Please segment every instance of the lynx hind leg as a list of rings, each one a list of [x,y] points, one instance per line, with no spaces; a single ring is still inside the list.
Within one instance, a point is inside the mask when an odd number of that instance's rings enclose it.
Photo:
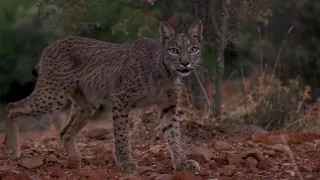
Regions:
[[[72,104],[72,108],[70,116],[68,122],[62,130],[60,134],[61,139],[68,156],[80,156],[80,154],[75,142],[77,134],[86,126],[89,120],[90,120],[97,108],[93,105],[87,102],[82,94],[83,93],[77,93],[71,98],[75,101]]]
[[[52,123],[54,127],[56,132],[58,132],[59,135],[67,121],[68,120],[71,113],[71,108],[72,104],[71,101],[69,101],[67,106],[62,109],[58,112],[55,113],[51,115],[50,120],[51,118],[51,123]]]
[[[45,114],[48,114],[61,109],[67,104],[67,95],[63,91],[59,91],[54,94],[40,89],[36,89],[31,95],[26,98],[16,102],[9,103],[6,124],[5,139],[6,153],[10,159],[16,159],[20,157],[21,153],[20,145],[19,141],[19,137],[18,120],[22,117],[26,116],[39,117]]]
[[[159,114],[158,118],[160,122],[160,124],[161,130],[164,136],[167,146],[171,153],[171,157],[173,162],[173,164],[176,170],[185,170],[194,172],[195,171],[199,171],[200,169],[199,163],[193,160],[189,160],[186,155],[182,147],[181,138],[181,134],[180,125],[177,117],[176,110],[176,100],[175,93],[173,92],[168,92],[166,97],[163,97],[164,101],[159,103],[158,106],[159,110]]]
[[[72,124],[75,119],[75,113],[76,115],[75,111],[77,107],[77,105],[73,102],[72,101],[71,106],[69,112],[69,117],[66,123],[65,125],[65,122],[62,126],[62,129],[60,130],[60,134],[59,132],[61,143],[62,141],[63,143],[62,138],[66,133]]]

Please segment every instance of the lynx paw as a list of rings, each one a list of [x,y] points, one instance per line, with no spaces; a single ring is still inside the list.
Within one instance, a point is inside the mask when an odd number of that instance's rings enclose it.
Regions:
[[[188,160],[184,162],[183,163],[176,167],[176,170],[180,171],[185,170],[183,171],[188,171],[195,172],[200,170],[200,166],[199,163],[193,160]]]
[[[8,158],[13,160],[15,159],[19,159],[21,156],[21,149],[19,145],[18,133],[13,133],[14,131],[10,132],[11,133],[6,132],[6,133],[3,144],[5,145],[5,152]]]
[[[124,172],[136,170],[138,167],[138,166],[137,162],[133,161],[127,161],[129,162],[124,162],[119,164],[118,167],[119,170]]]

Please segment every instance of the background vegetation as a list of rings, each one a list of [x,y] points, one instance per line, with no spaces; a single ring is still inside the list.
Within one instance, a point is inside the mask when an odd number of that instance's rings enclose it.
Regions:
[[[310,94],[312,98],[317,97],[317,89],[320,79],[320,2],[316,0],[288,0],[284,1],[266,0],[169,0],[42,0],[18,0],[12,1],[0,0],[0,106],[3,113],[7,102],[20,100],[31,93],[36,80],[31,73],[32,68],[36,65],[43,49],[48,45],[58,39],[70,35],[84,36],[105,41],[121,43],[131,41],[141,36],[158,37],[158,25],[161,20],[167,21],[178,31],[185,31],[195,18],[200,18],[205,26],[205,50],[203,54],[204,67],[185,80],[188,87],[192,89],[194,105],[199,109],[210,109],[211,113],[220,118],[224,117],[239,122],[255,123],[267,128],[293,127],[297,124],[310,120],[313,127],[319,119],[313,116],[306,118],[305,114],[311,114],[311,110],[306,111],[304,104]],[[310,85],[306,92],[305,85]]]

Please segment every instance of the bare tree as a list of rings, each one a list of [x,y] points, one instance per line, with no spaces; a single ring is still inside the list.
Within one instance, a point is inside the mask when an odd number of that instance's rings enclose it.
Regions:
[[[267,18],[272,14],[268,8],[267,4],[273,0],[245,0],[241,1],[235,0],[192,0],[194,4],[193,10],[194,18],[201,18],[205,26],[205,45],[210,47],[216,58],[214,76],[213,74],[212,78],[214,85],[214,93],[212,93],[213,97],[212,98],[214,102],[211,106],[213,114],[218,118],[221,114],[221,96],[223,81],[225,65],[225,53],[227,46],[228,42],[237,43],[237,38],[239,34],[240,30],[239,26],[241,23],[245,23],[249,20],[253,20],[256,22],[261,22],[264,24],[268,23]]]

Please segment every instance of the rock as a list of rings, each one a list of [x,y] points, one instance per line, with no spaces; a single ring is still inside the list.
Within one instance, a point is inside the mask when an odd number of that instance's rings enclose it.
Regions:
[[[243,152],[240,154],[241,158],[245,159],[249,157],[253,157],[254,158],[258,161],[261,161],[265,159],[265,158],[261,152],[257,149],[252,149],[254,150],[250,150],[246,152]]]
[[[312,172],[312,168],[305,166],[299,166],[298,168],[300,172],[307,172],[311,173]]]
[[[65,164],[65,167],[71,169],[76,169],[80,168],[81,164],[81,159],[79,157],[75,156],[70,156],[72,157],[68,157]]]
[[[157,155],[161,153],[159,152],[163,150],[163,146],[161,145],[150,145],[149,147],[149,151],[154,154],[158,154]]]
[[[253,147],[257,147],[257,144],[250,140],[248,142],[247,140],[247,145]]]
[[[107,139],[107,136],[111,133],[110,130],[109,130],[105,128],[93,128],[95,129],[91,129],[88,133],[87,131],[86,135],[89,139],[102,140]]]
[[[248,125],[246,129],[250,132],[253,133],[257,133],[268,134],[268,131],[261,127],[256,125]]]
[[[21,159],[19,165],[26,168],[31,169],[39,167],[43,165],[43,158],[41,157],[38,157],[34,158],[25,158]]]
[[[209,167],[211,170],[215,170],[219,167],[217,163],[213,160],[212,159],[209,163]]]
[[[267,139],[269,145],[283,144],[289,141],[289,139],[288,135],[284,134],[280,134],[282,135],[272,135],[268,137],[268,141]]]
[[[264,133],[254,133],[253,135],[252,133],[251,139],[253,142],[266,144],[268,140],[268,135]]]
[[[153,180],[169,180],[173,179],[174,176],[170,174],[162,174],[158,176]]]
[[[275,151],[273,150],[265,150],[262,152],[266,155],[270,156],[274,156],[275,155]]]
[[[27,149],[31,149],[32,148],[32,144],[29,142],[25,142],[21,144],[21,149],[25,149],[23,150]]]
[[[202,147],[197,147],[193,149],[189,151],[188,150],[186,154],[188,158],[196,161],[200,163],[206,163],[210,161],[214,154],[213,155],[213,150],[208,148]]]
[[[49,162],[52,163],[57,163],[58,161],[58,159],[57,158],[53,156],[50,156],[46,158],[46,162],[49,163]]]
[[[224,158],[223,158],[217,157],[219,158],[213,158],[213,159],[216,163],[217,165],[218,163],[219,167],[223,165],[227,165],[227,164]]]
[[[195,176],[193,173],[192,173],[188,171],[178,171],[176,172],[175,172],[171,180],[204,180],[200,177]]]
[[[255,167],[251,167],[247,169],[247,173],[256,174],[258,174],[259,171],[258,168]]]
[[[311,177],[305,179],[307,180],[320,180],[320,173],[318,173],[314,175]]]
[[[58,170],[54,170],[50,173],[50,177],[55,178],[60,178],[61,180],[61,178],[66,176],[64,173],[64,172]]]
[[[290,176],[294,177],[295,176],[295,172],[292,170],[283,170],[287,173],[291,175]]]
[[[291,149],[289,147],[282,144],[278,144],[276,145],[270,146],[270,150],[271,149],[275,151],[281,152],[289,154],[291,153]]]
[[[244,162],[245,166],[248,167],[257,167],[258,162],[255,158],[251,157],[248,157]]]
[[[226,165],[224,166],[223,166],[220,173],[222,176],[226,176],[229,177],[233,176],[233,175],[236,171],[236,166],[234,165]]]
[[[269,164],[267,160],[261,160],[263,161],[259,161],[257,165],[257,168],[261,170],[265,170],[269,169]]]
[[[214,148],[217,150],[232,150],[235,148],[233,146],[228,143],[222,141],[218,141],[214,144]]]
[[[268,170],[271,172],[277,172],[281,169],[277,166],[275,167],[273,167]]]
[[[228,165],[240,165],[243,161],[243,159],[239,156],[241,155],[237,154],[226,153],[225,156],[226,162],[227,160]]]
[[[313,141],[316,147],[319,147],[320,145],[320,139],[315,140]]]

